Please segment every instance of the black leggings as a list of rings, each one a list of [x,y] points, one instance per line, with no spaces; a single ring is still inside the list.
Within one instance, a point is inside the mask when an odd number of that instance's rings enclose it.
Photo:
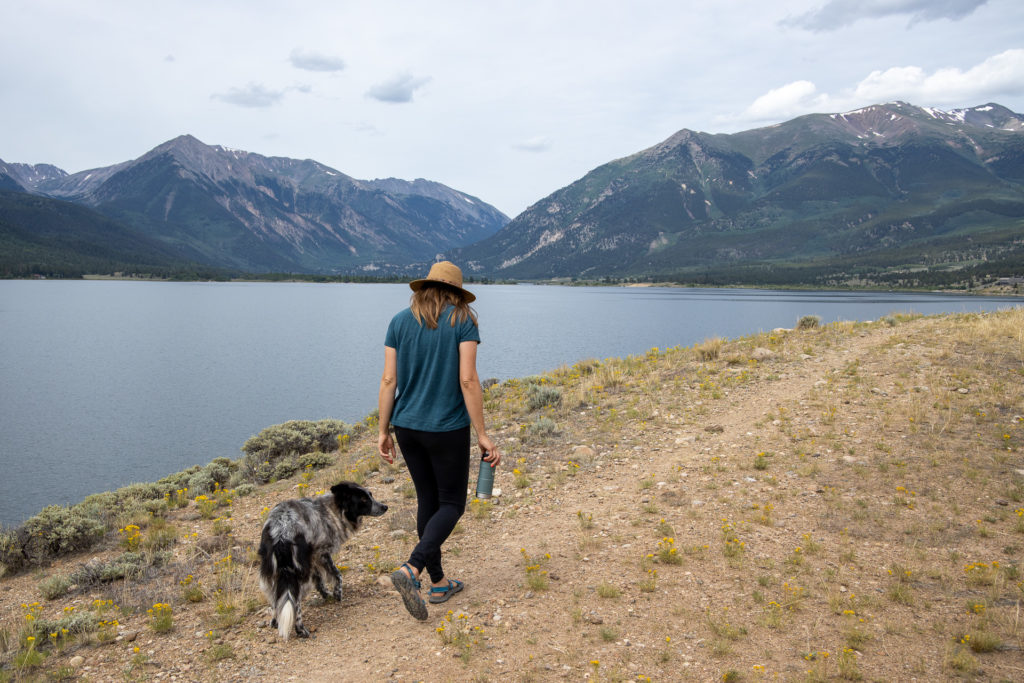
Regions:
[[[417,532],[420,539],[407,562],[421,572],[426,569],[433,583],[439,583],[445,576],[441,561],[441,546],[451,533],[465,510],[469,474],[470,426],[447,432],[426,432],[395,426],[395,435],[413,481],[417,495]]]

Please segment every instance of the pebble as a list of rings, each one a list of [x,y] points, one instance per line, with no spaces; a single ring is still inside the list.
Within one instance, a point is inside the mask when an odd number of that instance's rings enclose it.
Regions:
[[[69,666],[76,668],[80,667],[84,662],[84,657],[80,656],[81,655],[76,655],[69,660]]]

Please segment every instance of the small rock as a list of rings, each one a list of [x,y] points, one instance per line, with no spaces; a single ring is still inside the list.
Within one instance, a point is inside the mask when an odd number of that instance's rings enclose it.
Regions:
[[[80,667],[84,662],[84,657],[80,656],[81,655],[76,655],[70,659],[68,663],[70,667],[76,668]]]
[[[714,425],[709,425],[704,428],[704,431],[711,433],[723,433],[725,428],[721,425],[713,424]]]
[[[957,393],[964,395],[969,393],[969,389],[967,388],[962,387],[957,389]]]
[[[391,587],[392,583],[389,576],[381,575],[376,579],[375,583],[380,586]]]
[[[582,445],[576,445],[571,452],[571,459],[578,459],[593,458],[596,454],[594,450],[588,446]]]
[[[756,347],[751,353],[751,358],[758,361],[765,360],[769,359],[775,356],[774,352],[766,348],[762,347]]]
[[[583,620],[591,624],[598,625],[603,624],[603,618],[599,615],[593,612],[589,612],[583,616]]]
[[[404,529],[397,529],[390,532],[390,537],[396,539],[401,539],[405,538],[408,534]]]
[[[138,631],[126,631],[123,635],[124,640],[128,642],[134,642],[138,636]]]

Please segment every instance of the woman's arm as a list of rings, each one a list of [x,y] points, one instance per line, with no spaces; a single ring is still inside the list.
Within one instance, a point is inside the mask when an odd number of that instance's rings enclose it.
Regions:
[[[501,456],[497,447],[487,434],[484,417],[482,390],[476,368],[477,341],[466,341],[459,344],[460,382],[463,396],[473,427],[477,434],[478,443],[482,451],[488,454],[484,459],[494,467],[500,463]]]
[[[396,454],[395,447],[390,432],[390,422],[395,400],[397,376],[397,349],[385,346],[385,364],[380,384],[378,402],[379,425],[378,448],[380,456],[389,464],[393,464]]]

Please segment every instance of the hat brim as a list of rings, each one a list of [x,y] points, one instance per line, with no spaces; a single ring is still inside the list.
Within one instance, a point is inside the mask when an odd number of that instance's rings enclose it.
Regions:
[[[471,303],[476,300],[476,296],[468,290],[445,281],[427,278],[410,281],[409,286],[414,291],[419,291],[428,283],[436,284],[448,287],[460,291],[465,297],[467,303]]]

